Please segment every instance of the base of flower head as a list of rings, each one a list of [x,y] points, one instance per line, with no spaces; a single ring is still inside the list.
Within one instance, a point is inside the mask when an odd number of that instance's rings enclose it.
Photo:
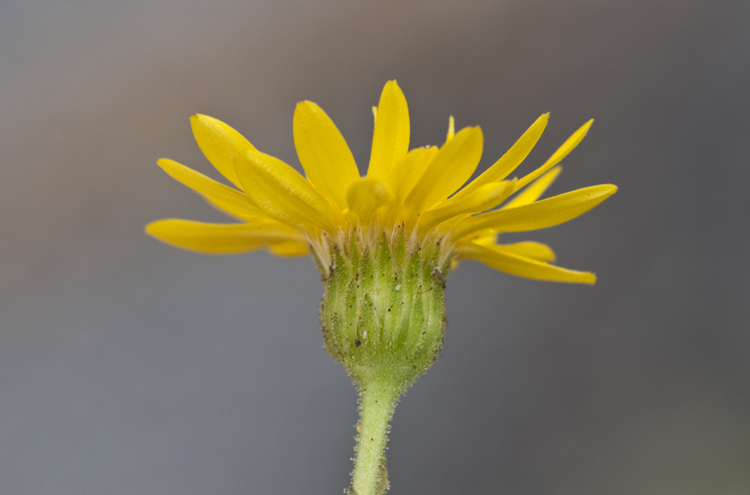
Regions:
[[[386,378],[396,388],[402,392],[420,375],[432,366],[442,346],[446,322],[444,296],[445,278],[450,267],[443,242],[410,244],[403,231],[399,231],[392,236],[383,235],[376,242],[365,245],[353,234],[345,250],[338,245],[331,245],[331,262],[324,272],[326,287],[321,307],[321,320],[327,351],[342,364],[360,386],[375,376]]]

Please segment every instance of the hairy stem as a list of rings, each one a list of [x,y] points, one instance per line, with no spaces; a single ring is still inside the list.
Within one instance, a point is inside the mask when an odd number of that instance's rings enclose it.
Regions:
[[[353,473],[352,487],[356,495],[381,495],[387,491],[389,484],[385,456],[385,451],[390,424],[396,404],[401,393],[401,389],[392,385],[389,380],[384,380],[380,377],[371,377],[364,383],[360,383],[360,422],[358,428],[359,434],[357,438],[355,467]]]

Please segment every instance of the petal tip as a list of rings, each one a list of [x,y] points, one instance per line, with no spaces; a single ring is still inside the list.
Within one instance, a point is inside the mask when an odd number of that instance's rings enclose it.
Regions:
[[[483,132],[480,126],[472,126],[474,127],[470,127],[467,129],[471,129],[472,137],[474,139],[478,140],[481,146],[483,143],[484,139]]]
[[[460,130],[456,135],[463,134],[465,138],[474,139],[478,139],[483,140],[483,132],[480,126],[469,126]]]
[[[212,121],[217,120],[209,116],[204,114],[197,113],[189,118],[192,124],[204,123],[207,121]]]
[[[597,279],[596,275],[593,273],[587,272],[582,275],[581,279],[581,283],[587,284],[592,286],[596,284]]]
[[[395,79],[386,82],[383,89],[381,96],[385,94],[397,95],[403,99],[403,92],[399,85]]]
[[[591,190],[594,196],[598,197],[603,198],[602,201],[606,199],[614,194],[618,191],[618,186],[611,184],[601,184],[596,186],[589,186],[588,190]]]
[[[309,100],[305,100],[298,102],[296,106],[296,110],[303,109],[307,109],[314,110],[318,108],[317,104]]]
[[[156,238],[160,238],[159,235],[159,228],[166,220],[158,220],[148,223],[144,228],[144,232],[149,235]]]

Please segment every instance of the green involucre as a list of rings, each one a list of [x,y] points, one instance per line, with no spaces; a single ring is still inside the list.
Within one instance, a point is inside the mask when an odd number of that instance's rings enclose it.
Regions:
[[[321,308],[321,318],[326,350],[340,362],[360,387],[375,376],[386,380],[401,393],[420,375],[432,366],[442,346],[446,322],[444,295],[445,279],[449,266],[440,266],[442,243],[429,243],[411,248],[402,230],[391,240],[384,236],[372,247],[362,246],[353,234],[346,253],[336,246],[332,247],[332,261]]]

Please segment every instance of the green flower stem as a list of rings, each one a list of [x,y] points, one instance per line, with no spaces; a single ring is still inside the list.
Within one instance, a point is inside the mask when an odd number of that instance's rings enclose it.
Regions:
[[[373,376],[360,386],[360,413],[359,434],[357,439],[356,458],[352,486],[356,495],[380,495],[386,491],[389,483],[386,464],[385,451],[390,424],[401,390],[388,380],[378,376]]]

